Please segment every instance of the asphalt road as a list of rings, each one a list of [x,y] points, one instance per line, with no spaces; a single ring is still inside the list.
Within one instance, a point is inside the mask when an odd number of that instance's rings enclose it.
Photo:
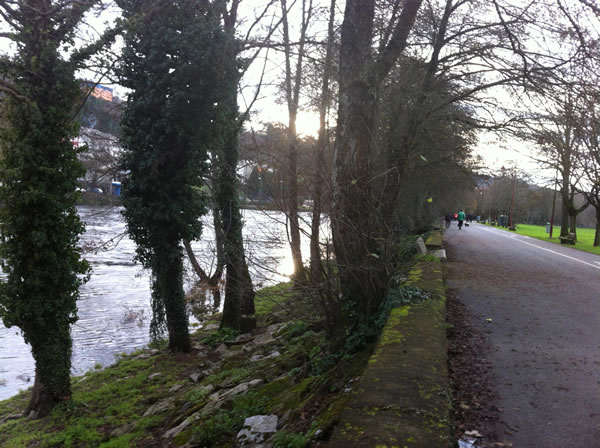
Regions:
[[[456,290],[460,301],[468,307],[474,327],[487,334],[491,347],[481,349],[492,364],[492,385],[499,396],[500,420],[484,423],[480,431],[494,430],[502,442],[517,448],[600,448],[600,256],[477,224],[459,230],[454,222],[444,236],[450,259],[446,266],[446,278],[448,285]]]

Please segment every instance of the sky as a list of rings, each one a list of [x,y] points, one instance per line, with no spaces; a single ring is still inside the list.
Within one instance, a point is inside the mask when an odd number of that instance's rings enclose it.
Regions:
[[[243,111],[251,101],[256,91],[256,84],[264,67],[266,84],[261,88],[259,97],[253,106],[251,118],[248,124],[255,130],[260,130],[265,122],[280,122],[287,125],[287,106],[280,101],[279,84],[282,78],[284,66],[282,54],[269,50],[268,63],[264,64],[266,52],[262,53],[250,69],[242,83],[239,104]],[[530,158],[534,148],[527,146],[516,140],[510,140],[500,141],[496,135],[481,133],[474,153],[482,157],[489,170],[498,170],[503,166],[507,167],[515,165],[522,169],[532,173],[539,171],[539,165]],[[106,23],[112,23],[119,15],[119,10],[115,6],[105,10],[99,18],[90,13],[88,22],[91,27],[86,30],[89,36],[97,35],[104,29]],[[317,111],[305,110],[299,113],[297,121],[298,132],[302,135],[316,136],[319,124]],[[248,26],[257,12],[261,10],[268,0],[245,0],[240,11],[240,17],[248,17],[242,26]],[[292,12],[290,19],[290,29],[292,41],[296,38],[299,18],[297,13]],[[5,39],[0,39],[0,51],[6,52],[10,50]],[[113,86],[118,96],[122,97],[126,96],[126,91],[118,86]],[[542,181],[548,174],[542,173],[536,176]],[[273,35],[273,39],[281,40],[281,33]],[[327,5],[329,1],[319,0],[323,5]],[[108,81],[104,79],[103,84],[111,85]],[[338,14],[341,18],[342,12],[338,7]]]

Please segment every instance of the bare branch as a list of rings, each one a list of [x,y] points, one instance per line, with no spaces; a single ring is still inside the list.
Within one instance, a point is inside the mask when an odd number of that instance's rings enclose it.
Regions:
[[[0,83],[0,90],[8,94],[14,98],[23,101],[30,102],[30,99],[26,96],[19,92],[18,87],[7,81],[1,78]]]
[[[375,79],[375,85],[378,85],[387,75],[392,68],[399,57],[407,46],[408,37],[416,19],[417,13],[423,0],[406,0],[405,4],[391,38],[385,49],[380,55],[375,67],[374,73]]]

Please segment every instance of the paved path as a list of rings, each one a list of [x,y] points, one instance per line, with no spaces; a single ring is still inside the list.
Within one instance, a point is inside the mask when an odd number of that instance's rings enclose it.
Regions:
[[[600,257],[561,246],[476,224],[459,230],[454,222],[443,238],[450,254],[446,272],[448,286],[457,290],[459,298],[469,309],[476,328],[487,333],[492,348],[487,355],[491,361],[495,388],[499,396],[500,420],[491,424],[503,443],[512,442],[515,448],[600,448]]]

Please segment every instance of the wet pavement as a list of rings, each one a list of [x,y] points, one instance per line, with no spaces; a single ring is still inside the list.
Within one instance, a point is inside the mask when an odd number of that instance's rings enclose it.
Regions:
[[[561,246],[476,224],[459,230],[454,223],[445,233],[445,244],[449,252],[449,261],[446,266],[447,285],[455,290],[461,303],[467,307],[472,325],[485,334],[490,347],[481,347],[481,355],[490,361],[493,386],[498,396],[499,419],[491,422],[482,422],[479,428],[470,428],[484,434],[496,434],[496,440],[488,440],[488,446],[512,446],[516,448],[600,447],[600,257]]]

